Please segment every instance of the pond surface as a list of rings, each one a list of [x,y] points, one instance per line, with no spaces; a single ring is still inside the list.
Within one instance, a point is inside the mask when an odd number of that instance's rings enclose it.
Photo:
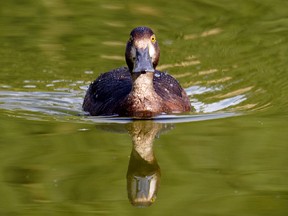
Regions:
[[[141,2],[129,1],[98,1],[86,0],[79,2],[63,0],[45,1],[5,1],[1,2],[0,37],[0,185],[0,215],[173,215],[288,215],[288,209],[288,96],[288,58],[288,1],[267,1],[183,0],[175,2],[157,0]],[[151,121],[133,121],[129,118],[109,117],[88,117],[80,108],[87,87],[100,73],[125,65],[124,50],[131,29],[141,25],[149,26],[155,31],[162,52],[158,69],[165,71],[177,78],[189,95],[194,109],[189,115],[159,116]]]

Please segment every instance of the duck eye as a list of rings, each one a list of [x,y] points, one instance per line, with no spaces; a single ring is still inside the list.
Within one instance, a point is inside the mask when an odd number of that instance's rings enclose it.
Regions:
[[[151,38],[151,40],[153,43],[156,42],[156,38],[155,35],[152,35]]]
[[[131,35],[130,34],[129,42],[132,42],[133,40],[133,36]]]

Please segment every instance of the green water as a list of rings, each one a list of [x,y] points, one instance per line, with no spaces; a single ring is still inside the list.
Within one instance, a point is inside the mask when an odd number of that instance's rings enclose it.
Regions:
[[[158,0],[141,2],[129,1],[98,1],[86,0],[81,2],[60,0],[46,1],[30,1],[15,0],[0,2],[0,166],[0,215],[180,215],[288,215],[288,142],[288,107],[288,77],[287,73],[288,39],[288,2],[279,0],[273,1],[242,1],[208,0],[171,2]],[[101,73],[125,64],[124,57],[125,43],[132,28],[140,25],[150,26],[155,32],[161,49],[159,69],[167,71],[179,80],[190,96],[195,111],[185,116],[159,117],[153,122],[132,122],[128,119],[107,119],[84,116],[80,106],[88,84]],[[134,207],[129,200],[129,177],[135,175],[157,176],[157,191],[151,206],[144,208]],[[153,160],[141,161],[134,156],[138,146],[144,146]]]

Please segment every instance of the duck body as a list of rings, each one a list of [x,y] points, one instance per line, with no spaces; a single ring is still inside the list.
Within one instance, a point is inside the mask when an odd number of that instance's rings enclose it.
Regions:
[[[189,99],[185,92],[176,79],[166,73],[156,70],[153,75],[153,87],[155,91],[151,91],[145,85],[142,87],[147,89],[146,94],[136,92],[131,92],[133,83],[129,69],[126,67],[122,67],[102,74],[89,86],[83,104],[83,109],[91,114],[95,116],[102,115],[114,115],[125,116],[148,117],[163,113],[177,113],[190,111],[191,107]],[[147,74],[141,74],[142,76]]]
[[[128,67],[121,67],[102,74],[89,86],[82,106],[83,110],[95,116],[112,115],[146,118],[165,113],[168,114],[174,113],[189,112],[191,109],[190,101],[186,93],[177,80],[168,74],[155,69],[158,63],[160,52],[158,45],[153,39],[155,36],[151,29],[144,27],[138,27],[131,32],[129,41],[127,43],[125,55]]]

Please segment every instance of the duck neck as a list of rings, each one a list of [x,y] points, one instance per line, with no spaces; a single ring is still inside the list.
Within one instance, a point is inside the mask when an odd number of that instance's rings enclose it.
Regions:
[[[156,92],[153,85],[153,77],[154,73],[150,72],[146,72],[148,73],[138,74],[132,74],[132,89],[130,93],[127,98],[127,102],[128,103],[124,104],[123,109],[126,115],[145,118],[146,117],[150,117],[157,114],[162,112],[162,100]]]
[[[153,79],[154,73],[152,72],[145,72],[147,73],[142,73],[132,74],[133,85],[132,86],[132,94],[136,97],[140,99],[143,98],[143,99],[146,98],[146,99],[150,98],[154,96],[155,92],[153,85]]]

